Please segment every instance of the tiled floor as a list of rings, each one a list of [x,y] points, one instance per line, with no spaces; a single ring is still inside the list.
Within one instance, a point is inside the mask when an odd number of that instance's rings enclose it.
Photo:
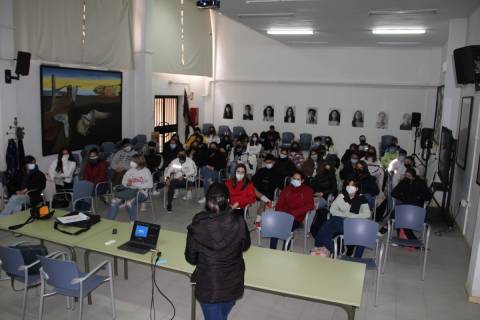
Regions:
[[[382,278],[378,307],[373,307],[373,272],[368,272],[365,280],[363,301],[361,307],[357,312],[356,319],[367,320],[408,320],[412,319],[459,320],[480,320],[480,305],[467,304],[464,288],[468,264],[468,251],[460,234],[455,231],[438,236],[432,233],[431,240],[431,248],[425,282],[420,279],[420,260],[418,252],[412,252],[404,248],[392,247],[385,273]],[[347,319],[345,311],[337,307],[269,294],[246,290],[244,297],[238,301],[230,316],[231,320],[264,319],[289,320],[310,320]],[[129,280],[125,281],[121,276],[115,278],[115,295],[117,307],[117,319],[149,319],[151,278],[149,266],[130,263]],[[174,303],[176,310],[176,319],[190,319],[190,288],[188,280],[185,276],[165,271],[157,270],[158,285]],[[184,201],[179,199],[174,202],[174,214],[166,215],[160,197],[155,199],[156,219],[164,228],[176,231],[184,232],[193,215],[201,209],[196,200]],[[2,281],[0,285],[0,320],[20,319],[21,294],[12,292],[8,281]],[[85,305],[84,319],[107,319],[111,318],[108,289],[106,286],[95,291],[93,305]],[[57,296],[46,299],[44,319],[77,319],[77,310],[67,311],[65,307],[65,299]],[[171,318],[172,312],[171,308],[165,300],[157,295],[156,304],[156,319],[166,320]],[[36,319],[39,299],[34,289],[29,294],[28,319]],[[0,232],[0,244],[13,243],[20,240],[7,233]],[[294,246],[295,251],[303,251],[303,241],[299,234]],[[151,220],[151,213],[141,213],[140,220]],[[93,263],[103,261],[105,257],[92,255]],[[127,220],[126,212],[120,212],[120,219]],[[197,307],[197,319],[203,319],[199,307]],[[435,225],[434,231],[442,229],[444,225]],[[78,265],[83,266],[80,252]],[[48,245],[50,250],[62,248]],[[105,207],[101,208],[100,213],[105,214]],[[318,277],[327,276],[318,273]]]

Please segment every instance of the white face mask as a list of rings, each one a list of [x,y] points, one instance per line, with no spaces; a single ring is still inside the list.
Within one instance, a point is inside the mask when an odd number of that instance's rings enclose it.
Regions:
[[[269,164],[265,164],[265,166],[268,170],[269,169],[273,168],[273,163],[267,163]]]
[[[318,155],[311,155],[311,159],[314,161],[317,161],[318,159]]]
[[[132,161],[130,163],[130,167],[134,169],[135,169],[139,166],[138,165],[136,162]]]
[[[280,154],[280,158],[283,159],[287,157],[288,156],[284,154]]]
[[[69,155],[63,155],[62,157],[62,161],[68,161],[69,159]]]
[[[357,188],[354,186],[350,186],[350,185],[346,187],[346,189],[347,193],[351,195],[356,193],[357,192]]]
[[[236,179],[239,181],[243,180],[243,179],[245,175],[244,174],[236,173]]]
[[[124,146],[124,150],[127,152],[130,152],[132,148],[131,146],[127,146],[125,148]]]
[[[301,181],[296,179],[291,179],[290,183],[291,183],[292,186],[296,188],[300,186],[301,185]]]
[[[373,162],[373,158],[372,157],[368,157],[367,160],[369,162]]]
[[[37,166],[33,163],[29,163],[28,165],[27,163],[27,169],[30,170],[34,170],[36,167]]]
[[[352,159],[350,160],[352,164],[356,164],[358,161],[358,159]]]

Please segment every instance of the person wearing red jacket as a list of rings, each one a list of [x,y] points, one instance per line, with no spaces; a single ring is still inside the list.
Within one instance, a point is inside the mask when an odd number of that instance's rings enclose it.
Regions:
[[[96,185],[101,182],[107,182],[108,178],[107,174],[108,166],[107,162],[104,160],[99,158],[98,149],[94,148],[90,150],[88,156],[87,163],[84,168],[83,179],[88,181]],[[99,190],[99,193],[102,194],[108,190],[106,184],[104,190]]]
[[[255,189],[253,184],[246,175],[246,167],[243,163],[236,164],[235,174],[232,178],[227,180],[225,183],[228,189],[230,196],[230,206],[234,209],[236,213],[243,215],[244,208],[251,204],[256,203],[256,196]]]
[[[290,181],[290,185],[286,186],[280,194],[279,198],[275,207],[276,211],[284,212],[294,216],[294,222],[292,227],[292,231],[298,228],[302,225],[308,211],[313,210],[314,208],[313,190],[308,186],[304,184],[305,175],[299,170],[294,172]],[[271,238],[270,243],[270,249],[277,249],[278,238]]]

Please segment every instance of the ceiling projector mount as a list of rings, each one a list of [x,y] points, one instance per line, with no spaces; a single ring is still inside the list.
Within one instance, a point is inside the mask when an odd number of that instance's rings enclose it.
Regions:
[[[198,8],[203,9],[211,9],[216,10],[220,9],[220,0],[198,0],[196,4]]]

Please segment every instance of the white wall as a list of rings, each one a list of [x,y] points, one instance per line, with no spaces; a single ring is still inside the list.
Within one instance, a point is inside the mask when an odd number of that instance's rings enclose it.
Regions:
[[[421,112],[424,127],[432,127],[435,107],[436,89],[440,82],[442,53],[442,48],[399,49],[355,47],[347,48],[322,47],[318,48],[299,48],[287,46],[262,35],[224,16],[215,15],[216,23],[217,43],[213,117],[204,119],[219,124],[239,125],[244,104],[254,104],[254,122],[242,121],[241,125],[249,132],[264,130],[270,123],[264,123],[261,116],[264,104],[276,105],[275,124],[279,131],[289,130],[295,133],[309,132],[316,135],[325,134],[332,135],[340,153],[361,134],[365,134],[372,144],[377,145],[381,135],[390,134],[398,136],[402,146],[413,151],[413,132],[399,130],[402,113]],[[342,125],[336,128],[328,127],[326,117],[330,107],[336,107],[342,109]],[[297,121],[296,125],[283,124],[284,105],[295,105],[297,110]],[[389,130],[381,130],[374,128],[378,111],[388,111],[390,118]],[[306,107],[319,107],[319,124],[315,126],[305,125]],[[365,129],[351,128],[351,121],[356,108],[365,110]],[[222,119],[223,108],[226,103],[234,103],[234,121]]]

